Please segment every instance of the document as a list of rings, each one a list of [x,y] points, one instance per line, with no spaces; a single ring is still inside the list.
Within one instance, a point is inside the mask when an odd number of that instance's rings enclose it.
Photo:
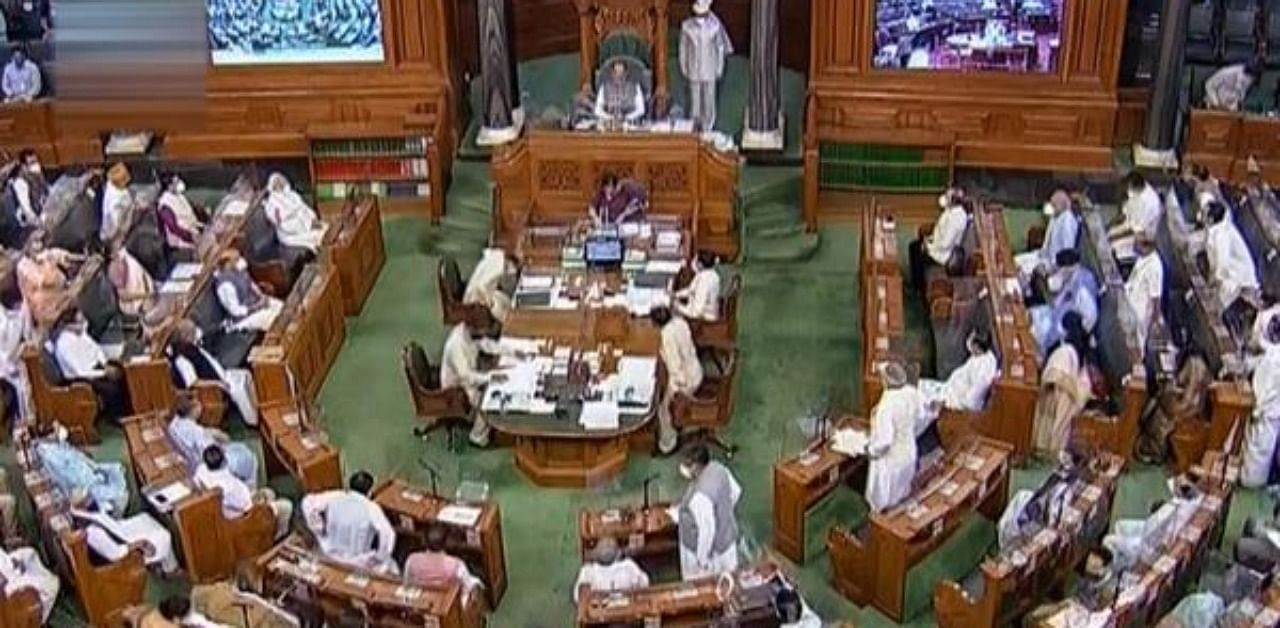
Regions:
[[[836,452],[847,456],[854,457],[865,455],[868,439],[867,433],[861,430],[849,429],[839,429],[832,435],[831,449]]]
[[[469,506],[455,505],[450,505],[441,509],[437,515],[437,520],[446,523],[463,527],[473,527],[478,521],[481,514],[481,509]]]
[[[616,402],[605,402],[584,402],[579,422],[586,430],[602,430],[619,429],[619,410]]]

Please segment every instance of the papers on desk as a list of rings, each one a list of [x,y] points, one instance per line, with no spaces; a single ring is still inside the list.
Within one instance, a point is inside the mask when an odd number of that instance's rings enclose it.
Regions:
[[[627,311],[634,316],[641,317],[648,316],[651,310],[656,307],[670,305],[670,298],[665,289],[655,289],[629,286],[625,296]]]
[[[481,515],[481,509],[469,506],[455,505],[450,505],[441,509],[437,515],[437,520],[445,523],[463,527],[471,527],[475,526]]]
[[[619,408],[617,403],[612,401],[590,401],[583,403],[579,423],[586,430],[616,430],[619,426]]]
[[[156,510],[162,513],[167,513],[172,511],[176,503],[190,495],[192,490],[183,482],[175,482],[156,490],[145,492],[148,501]]]
[[[552,369],[553,359],[544,357],[540,357],[529,360],[520,360],[502,363],[506,367],[489,373],[491,381],[485,391],[481,409],[487,412],[512,412],[536,414],[550,414],[554,412],[555,404],[537,397],[537,386],[540,373],[548,372]],[[492,381],[494,376],[499,374],[505,376],[505,381],[500,382]]]
[[[521,276],[518,285],[518,291],[526,291],[549,290],[552,288],[555,282],[555,277],[551,275],[533,275],[527,274]]]
[[[849,429],[840,429],[833,434],[831,440],[831,449],[836,452],[851,457],[855,457],[865,455],[868,441],[868,435],[863,430]]]
[[[615,397],[627,413],[637,412],[647,413],[655,391],[657,358],[645,357],[625,356],[618,360],[614,392]]]
[[[175,265],[171,271],[167,279],[169,281],[190,281],[195,279],[200,273],[203,267],[201,264],[192,262],[183,262]]]
[[[646,264],[644,270],[645,274],[654,274],[675,275],[679,273],[683,266],[683,262],[676,260],[667,260],[651,259]]]
[[[172,280],[161,283],[158,289],[160,295],[182,295],[187,293],[193,285],[193,280]]]

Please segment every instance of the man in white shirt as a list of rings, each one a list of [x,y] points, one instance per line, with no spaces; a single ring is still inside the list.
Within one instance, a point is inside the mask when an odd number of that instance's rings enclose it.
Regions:
[[[649,577],[637,563],[630,558],[624,558],[615,541],[610,536],[599,540],[588,556],[588,560],[580,569],[573,590],[573,598],[575,603],[579,602],[584,589],[595,592],[619,592],[648,587],[650,583]]]
[[[1239,298],[1257,293],[1261,288],[1252,253],[1233,221],[1229,218],[1225,204],[1214,202],[1208,206],[1206,214],[1209,222],[1205,247],[1211,273],[1212,285],[1216,287],[1220,305],[1225,310],[1232,307]]]
[[[1152,240],[1156,238],[1160,222],[1163,217],[1164,207],[1159,195],[1138,171],[1132,171],[1126,176],[1125,181],[1127,198],[1118,217],[1120,223],[1112,228],[1109,235],[1118,257],[1128,259],[1131,255],[1130,250],[1133,244],[1133,238],[1140,235]]]
[[[111,562],[122,560],[133,548],[140,548],[147,567],[156,567],[165,574],[175,574],[179,566],[169,531],[147,513],[140,513],[128,518],[116,517],[114,513],[104,512],[85,490],[78,490],[71,497],[71,514],[74,521],[84,530],[89,548],[102,559]]]
[[[680,473],[689,483],[679,503],[668,509],[668,514],[676,523],[678,529],[679,553],[682,579],[688,581],[733,571],[738,568],[738,544],[739,533],[735,510],[742,494],[742,488],[730,470],[719,462],[711,460],[709,450],[704,445],[696,445],[686,453],[680,465]]]
[[[232,248],[221,254],[214,277],[218,301],[229,317],[227,325],[232,331],[267,331],[283,309],[283,303],[279,299],[264,294],[254,282],[248,271],[248,264],[236,249]]]
[[[220,445],[211,444],[203,451],[201,464],[194,473],[193,480],[199,488],[207,490],[220,490],[223,514],[227,519],[238,518],[246,513],[257,503],[266,503],[272,508],[276,521],[275,539],[280,539],[288,533],[293,511],[293,504],[288,499],[278,499],[270,489],[262,489],[256,492],[240,478],[233,474],[228,467],[225,453]]]
[[[30,547],[21,547],[7,551],[0,546],[0,579],[3,583],[3,591],[6,596],[12,596],[25,589],[33,589],[39,598],[42,614],[42,625],[48,622],[60,589],[60,580],[42,562],[35,550]]]
[[[1139,348],[1145,353],[1146,343],[1151,326],[1161,315],[1161,303],[1164,287],[1164,264],[1152,240],[1144,236],[1135,239],[1135,251],[1138,257],[1129,277],[1125,283],[1125,293],[1127,302],[1134,316]]]
[[[492,321],[482,321],[477,317],[471,317],[475,320],[458,323],[449,333],[443,348],[440,369],[440,384],[442,389],[459,388],[463,389],[473,410],[480,407],[484,390],[492,377],[496,381],[501,380],[504,375],[497,373],[491,375],[480,367],[481,353],[494,356],[501,354],[498,344],[491,336]],[[473,425],[469,435],[470,442],[477,447],[487,447],[490,436],[490,427],[481,412],[472,412]]]
[[[63,377],[72,381],[83,381],[90,384],[101,401],[105,414],[118,418],[129,414],[128,399],[122,372],[118,365],[111,361],[100,344],[89,332],[83,313],[76,309],[66,312],[55,327],[52,342],[52,350]]]
[[[909,495],[919,459],[916,437],[923,431],[920,427],[926,414],[924,397],[908,380],[905,368],[900,363],[890,362],[879,368],[885,390],[871,412],[868,440],[866,447],[869,463],[865,496],[873,512],[881,512],[895,506]]]
[[[712,253],[703,251],[696,256],[693,262],[694,275],[689,285],[675,293],[675,309],[678,314],[691,321],[704,321],[713,322],[719,320],[721,282],[716,267],[716,256]]]
[[[909,260],[912,285],[918,289],[924,289],[927,269],[936,266],[949,268],[954,265],[970,220],[971,205],[960,188],[951,188],[938,199],[942,212],[932,230],[927,236],[923,235],[909,245]]]
[[[1019,269],[1020,279],[1026,289],[1030,284],[1032,276],[1038,272],[1044,275],[1049,275],[1056,269],[1055,262],[1057,254],[1061,251],[1076,248],[1079,237],[1081,222],[1073,208],[1070,196],[1063,190],[1056,190],[1043,208],[1044,214],[1050,218],[1041,247],[1015,256],[1015,263]]]
[[[634,123],[642,118],[646,112],[644,93],[640,85],[629,79],[627,65],[621,61],[616,61],[609,67],[609,75],[602,83],[598,92],[594,109],[595,116],[600,123],[621,122]]]
[[[1112,552],[1116,564],[1122,569],[1126,569],[1143,559],[1158,556],[1166,539],[1181,530],[1199,508],[1203,496],[1197,488],[1183,477],[1169,478],[1168,484],[1171,494],[1171,499],[1155,507],[1153,511],[1146,519],[1120,519],[1115,521],[1112,532],[1104,537],[1102,546]]]
[[[24,48],[19,47],[13,51],[9,63],[5,66],[3,74],[3,89],[6,102],[31,102],[39,96],[42,88],[41,71],[35,63],[29,61],[27,53]]]
[[[228,435],[220,430],[203,426],[198,421],[202,411],[201,405],[188,394],[182,393],[177,396],[173,415],[167,427],[168,437],[191,471],[197,470],[207,449],[216,444],[225,458],[228,472],[251,488],[257,485],[258,458],[246,444],[231,441]]]
[[[984,409],[988,392],[999,376],[999,365],[987,333],[975,330],[967,339],[966,345],[969,355],[966,361],[943,381],[922,378],[919,383],[919,390],[926,400],[926,411],[936,418],[942,408],[963,412],[980,412]]]
[[[692,395],[701,385],[704,373],[688,323],[681,317],[673,315],[669,308],[661,306],[650,309],[650,319],[654,326],[660,329],[660,358],[667,374],[667,385],[659,407],[659,436],[658,449],[664,456],[674,452],[678,444],[679,434],[674,425],[671,406],[677,394]]]
[[[1240,111],[1250,89],[1261,74],[1261,67],[1251,62],[1228,65],[1220,69],[1208,78],[1204,84],[1205,100],[1205,106],[1210,109],[1235,112]]]
[[[42,167],[38,156],[33,149],[24,149],[19,154],[18,167],[22,169],[9,179],[9,184],[17,204],[17,219],[22,226],[37,227],[44,203],[49,193],[49,186],[43,175]]]
[[[356,567],[395,575],[400,571],[392,555],[397,534],[382,509],[367,497],[374,484],[373,476],[361,470],[349,479],[349,490],[334,490],[308,495],[302,499],[301,507],[306,524],[316,538],[321,551],[333,560]]]
[[[132,193],[128,187],[132,177],[127,167],[121,163],[116,163],[107,171],[107,181],[104,186],[101,209],[101,219],[99,229],[99,240],[105,243],[111,241],[123,225],[127,212],[131,210],[133,203]]]
[[[510,257],[502,248],[489,248],[484,251],[469,279],[463,297],[463,303],[467,305],[478,305],[486,307],[497,322],[505,322],[511,308],[511,297],[502,288],[503,281],[514,274],[515,265]]]
[[[1254,400],[1253,413],[1245,432],[1240,479],[1241,486],[1257,488],[1271,484],[1277,470],[1276,459],[1277,445],[1280,438],[1280,347],[1273,347],[1267,350],[1255,368],[1251,381]],[[1273,345],[1280,345],[1280,318],[1270,322],[1266,339]]]
[[[327,231],[327,225],[319,219],[315,212],[293,188],[283,174],[276,172],[268,176],[268,195],[264,205],[267,218],[275,228],[277,239],[286,246],[305,248],[314,253],[318,252]]]

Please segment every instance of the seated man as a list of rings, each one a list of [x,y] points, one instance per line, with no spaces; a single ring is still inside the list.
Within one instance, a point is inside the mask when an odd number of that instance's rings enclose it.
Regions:
[[[1056,269],[1056,256],[1061,251],[1076,248],[1082,222],[1073,207],[1070,196],[1063,190],[1056,190],[1050,200],[1044,207],[1044,213],[1049,219],[1042,244],[1038,249],[1030,250],[1015,257],[1015,262],[1019,269],[1020,278],[1025,286],[1029,286],[1033,275],[1038,273],[1045,276],[1052,274]]]
[[[1229,312],[1243,306],[1237,304],[1238,300],[1256,295],[1260,289],[1260,283],[1253,257],[1243,237],[1229,216],[1225,204],[1214,202],[1208,206],[1206,214],[1209,224],[1205,245],[1205,249],[1209,262],[1211,283],[1215,288],[1225,317]]]
[[[313,253],[318,252],[327,230],[327,225],[319,219],[315,212],[291,186],[284,174],[277,172],[271,174],[268,179],[268,195],[265,204],[266,216],[275,228],[277,238],[282,245],[307,249]]]
[[[667,373],[667,385],[658,409],[659,423],[658,449],[664,456],[674,452],[678,445],[679,434],[674,424],[671,407],[677,394],[693,395],[702,384],[704,373],[688,323],[682,317],[673,315],[669,308],[660,306],[650,309],[650,320],[660,331],[659,357]]]
[[[132,179],[129,169],[123,163],[117,162],[107,172],[107,180],[103,187],[100,209],[101,213],[99,228],[99,240],[103,243],[110,242],[124,225],[128,213],[134,207],[134,197],[129,185]]]
[[[284,307],[281,300],[264,294],[254,282],[248,271],[248,262],[233,248],[224,252],[219,258],[218,269],[214,274],[218,301],[229,317],[229,329],[233,331],[265,331],[269,329]]]
[[[1167,459],[1169,448],[1169,438],[1179,423],[1197,421],[1207,424],[1210,386],[1214,383],[1213,377],[1204,358],[1194,351],[1186,354],[1176,379],[1167,382],[1161,389],[1156,399],[1155,407],[1146,417],[1135,448],[1136,457],[1149,464],[1159,464]]]
[[[1031,321],[1031,329],[1043,358],[1047,349],[1057,344],[1063,337],[1062,321],[1065,314],[1074,312],[1079,315],[1085,331],[1091,334],[1098,320],[1099,284],[1092,271],[1080,264],[1080,255],[1073,249],[1060,251],[1056,259],[1057,271],[1048,278],[1049,297],[1048,303],[1031,307],[1028,311]]]
[[[924,289],[927,269],[936,266],[946,269],[957,268],[962,261],[960,248],[970,219],[972,208],[961,188],[952,187],[938,199],[942,211],[931,232],[926,236],[922,231],[920,236],[909,245],[910,280],[916,289]]]
[[[321,551],[331,559],[355,567],[396,575],[399,571],[392,554],[397,534],[382,509],[367,497],[374,484],[373,476],[363,470],[352,475],[349,481],[349,490],[334,490],[304,496],[301,506],[307,527],[315,535]]]
[[[480,355],[498,356],[502,351],[496,340],[496,327],[488,317],[482,314],[455,325],[446,339],[443,349],[440,370],[440,384],[443,390],[458,387],[464,390],[473,409],[480,407],[484,389],[490,381],[490,374],[481,368]],[[482,413],[474,412],[472,429],[469,436],[470,442],[479,448],[489,445],[490,428]],[[500,373],[493,376],[501,378]]]
[[[1147,519],[1119,519],[1114,523],[1112,532],[1104,537],[1102,545],[1112,552],[1120,569],[1128,569],[1143,559],[1158,556],[1166,539],[1180,531],[1200,507],[1203,496],[1196,486],[1182,477],[1169,479],[1171,498],[1165,502],[1156,504]]]
[[[77,309],[70,309],[63,314],[52,333],[52,351],[63,377],[70,381],[84,381],[92,387],[102,403],[104,413],[108,416],[118,418],[129,415],[129,404],[123,372],[118,363],[108,358],[103,346],[88,332],[88,324],[82,312]]]
[[[405,580],[407,584],[433,588],[443,588],[455,582],[462,586],[465,600],[469,603],[470,596],[483,585],[481,581],[471,574],[465,562],[449,554],[446,550],[447,532],[442,526],[434,526],[427,531],[424,550],[410,554],[405,561]]]
[[[147,567],[157,567],[163,574],[174,574],[179,566],[172,544],[172,537],[166,528],[147,513],[140,513],[128,518],[123,518],[123,509],[110,512],[103,510],[103,505],[93,498],[88,491],[82,489],[72,493],[70,498],[72,519],[77,527],[84,529],[89,549],[102,560],[114,562],[125,557],[133,547],[141,548]]]
[[[1236,561],[1257,572],[1266,573],[1274,571],[1280,564],[1280,502],[1273,509],[1271,520],[1260,520],[1254,517],[1247,517],[1241,537],[1236,543],[1234,550]]]
[[[56,426],[51,434],[44,434],[36,441],[35,452],[43,467],[57,487],[67,496],[80,490],[95,500],[102,508],[121,513],[128,507],[129,490],[123,465],[117,462],[109,463],[98,463],[86,453],[66,441],[67,433],[64,427]]]
[[[1060,520],[1071,500],[1076,479],[1088,472],[1086,460],[1079,450],[1069,447],[1060,454],[1057,467],[1036,490],[1024,489],[1019,491],[1011,498],[998,522],[998,546],[1003,553],[1032,538],[1043,528]]]
[[[0,545],[0,581],[3,581],[3,591],[6,596],[11,596],[24,589],[32,589],[37,593],[41,607],[42,625],[48,622],[60,589],[60,581],[57,575],[53,574],[42,562],[36,551],[30,547],[21,547],[7,551]]]
[[[469,278],[463,297],[463,303],[469,305],[480,305],[486,307],[495,320],[501,323],[505,322],[511,308],[511,296],[503,290],[503,282],[515,274],[514,260],[503,249],[491,248],[485,250]]]
[[[19,47],[14,50],[9,62],[4,68],[2,85],[4,94],[5,102],[30,102],[39,97],[42,87],[41,71],[37,65],[29,60],[25,48]]]
[[[201,381],[219,382],[247,426],[256,426],[258,422],[258,411],[253,373],[247,368],[226,368],[201,345],[201,329],[191,320],[182,320],[177,323],[171,336],[168,354],[176,385],[187,391]]]
[[[1160,196],[1139,172],[1133,170],[1125,177],[1126,195],[1122,211],[1117,217],[1118,224],[1114,225],[1108,234],[1117,257],[1121,259],[1130,259],[1132,255],[1133,238],[1143,236],[1155,242],[1160,222],[1163,218],[1164,206]]]
[[[584,589],[595,592],[617,592],[648,587],[650,583],[649,577],[635,561],[628,557],[624,557],[613,538],[606,537],[599,540],[593,549],[588,553],[587,560],[580,569],[573,590],[573,600],[578,603]]]
[[[999,365],[995,354],[992,350],[990,337],[985,331],[975,331],[967,338],[966,345],[969,355],[966,361],[943,381],[922,378],[919,383],[920,391],[926,401],[926,411],[935,418],[942,408],[963,412],[980,412],[984,409],[988,392],[999,376]]]
[[[695,273],[689,285],[674,294],[676,312],[688,320],[713,322],[719,320],[721,283],[720,276],[716,269],[716,255],[703,250],[693,259],[692,266]]]
[[[20,151],[15,169],[8,180],[8,189],[16,204],[18,222],[25,227],[35,228],[42,213],[44,204],[49,195],[50,187],[44,176],[40,159],[34,150],[28,148]]]
[[[1254,62],[1233,64],[1223,67],[1210,76],[1204,84],[1205,106],[1210,109],[1235,112],[1240,111],[1250,90],[1261,73],[1262,68]]]
[[[233,472],[229,466],[229,459],[220,444],[210,444],[204,450],[201,457],[202,462],[195,472],[193,479],[198,487],[208,490],[217,489],[221,491],[222,510],[225,517],[232,520],[245,514],[257,503],[267,503],[275,515],[276,522],[275,539],[281,539],[288,533],[294,505],[287,499],[278,499],[272,489],[266,488],[255,491],[250,484]]]
[[[183,393],[177,397],[175,404],[175,413],[167,428],[168,436],[192,472],[197,471],[209,447],[218,445],[225,454],[226,466],[229,473],[250,487],[256,487],[257,479],[258,460],[253,451],[243,443],[232,442],[227,434],[219,430],[202,426],[198,421],[201,411],[201,405],[189,395]]]
[[[620,181],[617,175],[607,172],[602,178],[600,188],[590,206],[591,217],[596,225],[617,225],[622,223],[643,221],[648,207],[648,196],[643,187],[633,181]]]
[[[615,123],[620,122],[635,123],[644,117],[646,109],[644,92],[640,84],[630,79],[626,62],[616,61],[609,66],[608,75],[602,82],[596,97],[594,113],[599,123]]]

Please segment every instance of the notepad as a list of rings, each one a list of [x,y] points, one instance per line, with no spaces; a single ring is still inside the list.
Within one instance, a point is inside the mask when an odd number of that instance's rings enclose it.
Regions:
[[[591,401],[583,403],[579,422],[582,427],[588,430],[604,430],[619,429],[619,410],[616,402],[608,401]]]
[[[865,455],[868,439],[866,432],[859,430],[846,428],[838,430],[832,435],[831,449],[836,452],[851,457],[855,457]]]
[[[463,527],[473,527],[478,521],[482,511],[478,508],[468,506],[456,505],[450,505],[441,509],[435,518],[440,521],[446,523]]]

